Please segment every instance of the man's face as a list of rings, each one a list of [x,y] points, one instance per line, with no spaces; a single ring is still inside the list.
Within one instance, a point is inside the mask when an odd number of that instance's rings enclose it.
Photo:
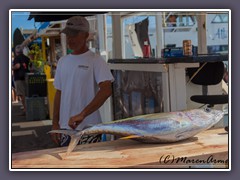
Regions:
[[[172,22],[176,22],[176,17],[172,15],[169,17],[169,21]]]
[[[79,51],[85,47],[86,45],[87,40],[89,33],[85,32],[80,32],[76,35],[66,35],[68,47],[72,50],[75,51]]]
[[[20,52],[16,51],[15,52],[16,57],[17,56],[21,54]]]

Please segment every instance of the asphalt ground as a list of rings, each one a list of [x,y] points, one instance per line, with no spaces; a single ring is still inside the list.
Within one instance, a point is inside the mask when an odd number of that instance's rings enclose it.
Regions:
[[[46,133],[51,130],[51,127],[52,121],[48,119],[34,120],[28,121],[30,120],[26,120],[26,116],[21,116],[19,115],[23,112],[21,108],[21,103],[12,103],[11,110],[11,120],[10,122],[12,126],[11,127],[11,152],[13,153],[29,151],[47,149],[51,148],[55,148],[57,147],[52,141],[49,134]]]

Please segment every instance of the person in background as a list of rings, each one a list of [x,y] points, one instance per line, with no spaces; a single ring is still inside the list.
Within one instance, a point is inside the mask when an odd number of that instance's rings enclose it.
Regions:
[[[176,22],[177,16],[175,15],[170,15],[168,19],[167,26],[168,27],[176,27]],[[171,28],[167,30],[171,31],[170,32],[174,30],[174,28]]]
[[[12,79],[11,78],[12,82],[12,91],[11,89],[12,93],[12,103],[18,103],[18,99],[15,87],[14,82],[13,73],[13,69],[12,71],[12,77],[11,75]],[[14,56],[14,52],[12,52],[12,66],[13,64]]]
[[[23,48],[21,45],[17,45],[15,48],[15,53],[16,55],[13,61],[13,63],[12,67],[14,79],[14,83],[16,90],[17,96],[19,96],[21,100],[23,107],[23,113],[19,115],[25,115],[26,113],[25,96],[26,83],[25,82],[25,74],[30,71],[28,70],[30,60],[28,57],[23,54]]]
[[[111,84],[114,80],[109,68],[108,68],[107,64],[102,57],[89,50],[87,45],[87,41],[89,34],[89,23],[85,17],[77,16],[73,16],[67,20],[66,26],[61,32],[66,34],[66,37],[68,48],[72,50],[71,53],[60,58],[57,65],[54,83],[56,90],[54,101],[54,109],[52,125],[52,130],[65,129],[72,129],[81,130],[95,124],[101,123],[101,119],[99,109],[112,93]],[[67,146],[70,141],[70,136],[62,134],[53,133],[51,136],[52,140],[59,146]],[[83,136],[79,142],[80,144],[97,142],[101,141],[101,135]]]
[[[18,103],[18,98],[16,94],[16,91],[13,78],[12,76],[12,103]]]

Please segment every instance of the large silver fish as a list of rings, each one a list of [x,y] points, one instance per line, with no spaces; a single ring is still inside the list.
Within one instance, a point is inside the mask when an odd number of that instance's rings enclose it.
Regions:
[[[130,138],[139,141],[147,143],[163,143],[174,142],[186,139],[191,137],[211,127],[223,118],[223,111],[208,108],[204,109],[196,109],[183,111],[164,113],[158,113],[152,114],[142,115],[120,120],[113,121],[106,123],[98,124],[86,129],[81,131],[71,130],[53,130],[48,133],[63,133],[71,136],[71,141],[68,147],[67,156],[75,148],[79,141],[82,135],[91,134],[108,134],[117,135]]]

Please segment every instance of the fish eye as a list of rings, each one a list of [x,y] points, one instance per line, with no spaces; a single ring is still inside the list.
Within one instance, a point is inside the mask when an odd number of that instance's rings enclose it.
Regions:
[[[207,107],[203,110],[205,110],[205,112],[211,112],[211,108]]]

